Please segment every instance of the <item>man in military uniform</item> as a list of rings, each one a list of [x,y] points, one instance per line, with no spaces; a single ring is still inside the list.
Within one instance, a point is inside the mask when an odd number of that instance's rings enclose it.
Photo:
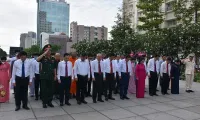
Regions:
[[[40,78],[41,82],[42,96],[43,108],[47,108],[47,104],[50,107],[54,107],[53,103],[52,105],[53,93],[54,82],[56,79],[56,67],[55,58],[51,57],[51,46],[52,45],[48,44],[44,46],[43,51],[44,53],[37,58],[37,61],[40,62]]]

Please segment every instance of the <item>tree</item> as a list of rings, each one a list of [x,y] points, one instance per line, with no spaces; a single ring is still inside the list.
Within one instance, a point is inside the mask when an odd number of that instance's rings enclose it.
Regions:
[[[42,52],[41,51],[41,48],[37,45],[33,45],[33,46],[30,47],[32,48],[27,48],[23,50],[26,51],[29,57],[30,56],[33,54]]]
[[[53,49],[51,49],[53,53],[54,53],[58,52],[61,48],[62,47],[58,45],[54,45],[53,43],[52,48]]]
[[[137,8],[139,8],[140,9],[142,14],[141,15],[140,17],[139,15],[139,21],[142,22],[142,25],[138,24],[140,25],[137,26],[139,30],[150,31],[156,31],[160,29],[160,25],[162,24],[164,20],[162,11],[160,9],[161,4],[162,6],[163,0],[140,0],[138,6],[137,4]]]
[[[198,19],[198,12],[200,9],[200,1],[198,0],[177,0],[179,1],[175,1],[174,4],[174,9],[175,15],[178,21],[182,24],[187,26],[187,25],[191,24],[191,23],[194,19],[195,23],[199,22]]]
[[[4,50],[0,48],[0,57],[6,57],[7,55],[7,54]]]

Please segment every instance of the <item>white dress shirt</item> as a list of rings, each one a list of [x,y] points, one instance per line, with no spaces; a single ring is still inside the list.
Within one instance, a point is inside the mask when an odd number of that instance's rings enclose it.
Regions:
[[[154,58],[152,58],[148,61],[148,64],[147,64],[148,75],[150,75],[150,71],[155,72],[155,70],[154,70],[154,64],[156,64],[156,72],[157,72],[157,74],[159,74],[159,61],[157,60],[157,61],[155,61],[155,59]],[[156,62],[156,63],[155,63]]]
[[[89,62],[87,60],[83,61],[80,60],[82,59],[79,59],[75,61],[74,68],[74,75],[76,79],[78,74],[80,75],[84,75],[82,76],[88,75],[88,78],[90,78],[90,69]]]
[[[60,80],[60,77],[66,77],[66,61],[62,61],[58,63],[57,76],[58,80]],[[73,73],[72,63],[69,61],[67,61],[68,75],[68,77],[72,76],[73,77],[72,73]]]
[[[15,79],[16,76],[21,77],[22,77],[22,65],[23,63],[21,59],[17,60],[14,62],[12,74],[12,82],[15,83],[16,82]],[[32,74],[33,73],[32,70],[32,66],[31,61],[26,59],[24,62],[25,73],[25,77],[29,77],[29,82],[32,82],[33,77]]]
[[[112,72],[111,71],[110,64],[110,59],[109,58],[107,59],[104,61],[103,60],[104,64],[104,70],[105,74],[108,73]],[[117,66],[116,65],[115,60],[112,60],[112,65],[114,76],[116,77]]]
[[[120,69],[119,75],[121,78],[121,72],[126,73],[127,71],[127,67],[128,65],[128,71],[131,76],[132,74],[132,67],[130,59],[127,64],[127,66],[126,65],[126,60],[124,59],[120,61],[119,66],[119,71]]]
[[[92,76],[93,79],[94,77],[94,73],[99,73],[99,62],[96,58],[93,62],[92,60],[91,66]],[[102,72],[104,79],[105,77],[104,68],[104,64],[102,60],[100,60],[101,74]]]
[[[119,67],[120,63],[121,60],[119,59],[120,60],[115,60],[116,67],[116,71],[119,72],[120,72],[120,67],[119,69],[120,65]]]
[[[32,65],[34,77],[36,75],[34,74],[39,74],[39,69],[40,63],[36,61],[38,60],[33,60],[35,61],[32,61]]]
[[[166,61],[162,63],[161,66],[160,71],[160,75],[163,76],[163,73],[167,73],[167,62]],[[168,74],[170,77],[171,68],[171,64],[168,63]]]

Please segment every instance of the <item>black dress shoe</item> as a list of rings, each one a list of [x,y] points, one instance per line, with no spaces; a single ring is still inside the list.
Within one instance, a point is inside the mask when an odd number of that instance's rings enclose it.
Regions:
[[[189,90],[189,92],[195,92],[193,90]]]
[[[31,110],[30,109],[28,106],[24,106],[23,109],[27,110]]]
[[[97,101],[95,100],[93,100],[93,103],[97,103]]]
[[[188,90],[185,91],[188,93],[190,93],[190,91]]]
[[[81,102],[79,101],[76,102],[78,103],[76,104],[81,105]]]
[[[35,98],[36,101],[38,101],[38,98]]]
[[[43,104],[43,108],[47,108],[47,105],[45,104]]]
[[[101,102],[105,102],[101,99],[97,101]]]
[[[83,99],[82,103],[86,104],[88,103],[84,100]]]
[[[124,99],[131,99],[126,96],[124,96]]]
[[[124,100],[124,97],[120,97],[121,100]]]
[[[111,100],[115,100],[115,98],[111,97],[108,98]]]
[[[20,109],[20,107],[16,107],[15,111],[19,111]]]
[[[156,96],[160,96],[158,94],[154,94]]]
[[[108,101],[108,98],[105,98],[106,101]]]
[[[62,103],[60,103],[60,106],[64,106],[64,104]]]
[[[48,106],[53,108],[55,106],[51,103],[48,103]]]
[[[65,102],[66,105],[70,106],[72,105],[68,102]]]
[[[153,96],[153,94],[148,94],[151,96]]]

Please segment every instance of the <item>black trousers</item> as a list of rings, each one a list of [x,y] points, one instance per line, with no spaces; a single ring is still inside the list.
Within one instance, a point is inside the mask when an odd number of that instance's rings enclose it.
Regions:
[[[163,74],[161,88],[161,92],[164,94],[166,94],[169,86],[170,78],[168,74],[164,73]]]
[[[104,92],[105,98],[109,98],[112,97],[112,92],[114,88],[114,81],[115,83],[114,78],[114,73],[110,74],[111,73],[106,73],[106,80],[104,82]],[[108,92],[109,90],[109,94]]]
[[[87,83],[88,79],[88,75],[83,76],[81,75],[77,75],[78,79],[77,83],[76,98],[77,101],[84,101],[85,97]]]
[[[28,98],[28,89],[29,81],[29,77],[24,78],[16,76],[15,78],[16,84],[15,91],[16,89],[15,94],[15,102],[17,107],[20,107],[21,105],[21,100],[23,104],[23,107],[26,107],[27,106]]]
[[[158,82],[158,77],[157,72],[154,72],[150,71],[150,75],[151,77],[149,79],[149,94],[151,95],[155,95],[156,93],[157,86]]]
[[[40,91],[40,99],[41,97],[41,84],[40,75],[39,74],[35,74],[35,96],[38,100],[39,94],[39,89]]]
[[[130,73],[123,73],[122,71],[121,75],[120,88],[120,97],[126,97],[127,95],[128,88],[130,76]]]
[[[85,95],[86,93],[86,96],[90,95],[91,91],[91,87],[92,79],[92,74],[90,77],[90,80],[87,81],[87,89]]]
[[[60,77],[61,83],[59,85],[59,91],[60,99],[60,103],[63,103],[64,99],[65,96],[65,102],[66,104],[69,100],[70,94],[71,81],[71,77]]]
[[[115,87],[114,92],[117,93],[119,92],[120,86],[120,81],[118,72],[117,71],[116,76]]]
[[[93,93],[92,98],[93,96],[93,101],[96,101],[97,97],[98,94],[98,100],[102,100],[103,85],[103,73],[99,74],[100,73],[94,73],[95,81],[93,81]]]

